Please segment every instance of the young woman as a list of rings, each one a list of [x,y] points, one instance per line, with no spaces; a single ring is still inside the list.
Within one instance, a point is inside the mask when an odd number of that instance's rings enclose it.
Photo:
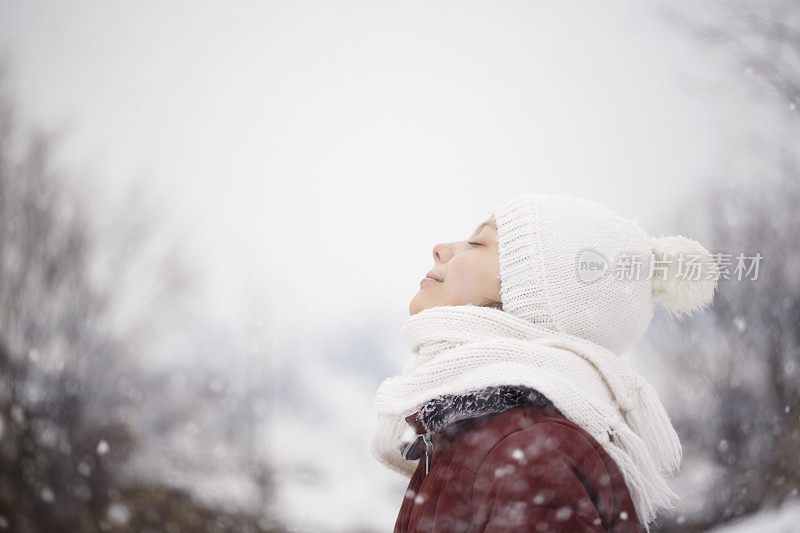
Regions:
[[[704,308],[712,301],[719,272],[712,256],[697,242],[680,236],[651,238],[638,224],[587,200],[556,194],[520,194],[501,204],[466,240],[434,246],[434,264],[411,303],[409,316],[401,331],[414,357],[400,375],[386,379],[376,393],[377,424],[371,439],[371,452],[385,465],[411,477],[395,525],[395,531],[479,532],[590,531],[637,532],[648,527],[660,508],[674,508],[677,498],[664,477],[679,467],[681,444],[654,389],[624,363],[618,356],[641,337],[651,321],[655,300],[677,315]]]

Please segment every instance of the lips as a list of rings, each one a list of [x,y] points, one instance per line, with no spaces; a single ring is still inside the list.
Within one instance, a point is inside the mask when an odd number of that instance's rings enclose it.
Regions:
[[[432,272],[428,272],[426,276],[426,279],[431,279],[438,282],[442,282],[442,279],[432,274]]]

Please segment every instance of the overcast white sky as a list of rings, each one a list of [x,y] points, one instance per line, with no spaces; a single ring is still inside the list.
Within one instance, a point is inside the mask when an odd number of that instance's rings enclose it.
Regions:
[[[421,278],[432,265],[431,248],[437,242],[465,239],[491,206],[518,192],[564,192],[592,198],[631,218],[638,218],[652,235],[671,232],[665,222],[674,208],[717,170],[736,136],[770,120],[763,106],[741,98],[741,78],[727,62],[665,24],[648,3],[638,2],[99,2],[0,2],[0,42],[11,54],[13,83],[26,121],[52,128],[66,128],[62,154],[65,162],[112,192],[135,180],[143,180],[163,197],[171,219],[184,230],[204,277],[211,309],[233,321],[245,297],[273,308],[273,322],[294,332],[358,321],[368,312],[403,317]]]

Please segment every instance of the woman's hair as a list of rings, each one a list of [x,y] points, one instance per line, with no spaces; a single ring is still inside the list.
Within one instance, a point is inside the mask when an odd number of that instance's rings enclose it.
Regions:
[[[503,310],[503,306],[501,301],[495,301],[489,300],[481,306],[486,307],[490,307],[495,308],[501,310]]]

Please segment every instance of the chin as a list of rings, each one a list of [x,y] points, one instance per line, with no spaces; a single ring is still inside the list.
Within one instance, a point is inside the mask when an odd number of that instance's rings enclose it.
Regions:
[[[409,314],[413,315],[431,306],[424,298],[417,294],[410,303],[409,308]]]

